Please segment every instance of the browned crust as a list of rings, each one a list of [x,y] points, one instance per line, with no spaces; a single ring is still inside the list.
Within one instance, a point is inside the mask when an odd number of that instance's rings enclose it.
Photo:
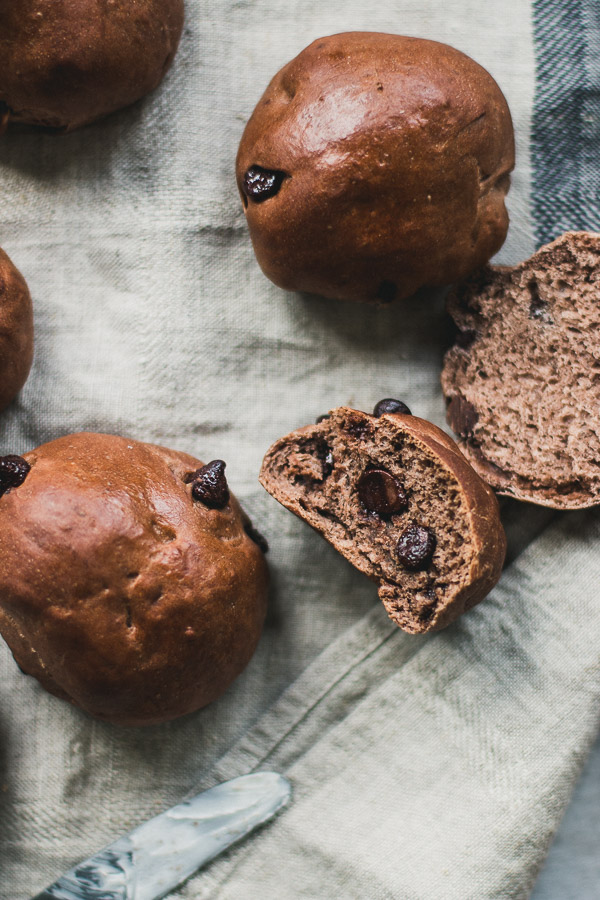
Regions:
[[[506,295],[509,299],[513,290],[516,294],[521,290],[512,284],[519,282],[519,276],[561,265],[562,254],[591,249],[597,254],[600,250],[600,234],[588,232],[568,232],[541,248],[531,257],[515,266],[488,266],[451,292],[447,300],[447,309],[461,331],[485,328],[485,322],[476,310],[478,296],[494,285],[499,299]],[[457,435],[457,441],[461,450],[477,473],[499,494],[559,510],[574,510],[592,507],[600,504],[600,483],[594,485],[592,491],[583,490],[580,483],[567,490],[562,486],[537,485],[505,467],[499,467],[488,449],[480,447],[475,437]],[[457,344],[446,353],[441,379],[442,388],[448,404],[456,397],[455,368],[464,350]],[[498,382],[498,410],[502,409],[507,385]],[[473,384],[471,398],[476,405],[476,388]],[[539,458],[539,472],[544,472],[544,459]],[[452,416],[450,410],[447,419],[452,428]]]
[[[437,42],[391,34],[351,32],[318,39],[274,76],[244,130],[237,157],[237,178],[257,259],[267,277],[285,289],[306,291],[329,297],[378,303],[410,296],[423,286],[453,283],[485,263],[504,243],[508,222],[504,201],[514,160],[514,140],[510,112],[501,91],[488,72],[463,53]],[[245,171],[253,165],[286,173],[279,194],[261,203],[245,202],[242,186]]]
[[[67,131],[82,126],[136,101],[156,88],[173,61],[183,28],[184,0],[115,0],[109,4],[95,0],[71,0],[67,3],[55,3],[44,0],[19,0],[18,4],[3,1],[0,10],[0,103],[5,102],[11,122],[32,124]]]
[[[32,300],[25,280],[4,252],[0,249],[0,410],[5,408],[22,388],[29,374],[33,357],[34,340]]]
[[[266,613],[268,573],[264,555],[245,532],[243,513],[233,495],[224,510],[215,510],[193,501],[186,476],[203,464],[189,455],[110,435],[78,434],[61,438],[24,455],[32,468],[23,484],[0,497],[0,630],[20,666],[50,691],[101,719],[123,725],[155,724],[189,713],[215,700],[243,670],[255,650]]]
[[[341,542],[327,532],[322,519],[314,515],[294,495],[287,484],[276,476],[277,459],[305,437],[325,435],[327,423],[306,426],[296,430],[275,442],[265,455],[259,479],[264,488],[278,501],[312,526],[358,569],[378,583],[380,597],[389,615],[401,628],[410,633],[422,633],[441,629],[482,600],[498,581],[506,553],[506,540],[500,520],[497,501],[493,492],[474,471],[451,438],[433,424],[413,416],[395,414],[382,416],[380,421],[385,420],[397,428],[399,434],[408,434],[428,458],[434,458],[436,462],[457,485],[464,500],[465,516],[468,522],[468,539],[472,547],[469,570],[465,575],[463,586],[437,609],[435,615],[425,622],[399,613],[396,602],[397,590],[395,585],[385,580],[366,563],[364,558],[349,547],[347,541]],[[331,412],[333,416],[350,414],[359,420],[379,421],[359,411],[342,407]],[[403,574],[399,571],[398,582]]]
[[[473,545],[471,568],[465,586],[440,613],[435,622],[435,631],[443,628],[481,601],[491,590],[499,579],[506,554],[506,538],[500,521],[498,503],[493,491],[469,464],[454,441],[434,424],[413,416],[401,416],[404,429],[428,445],[453,474],[462,489],[470,520],[470,539]]]

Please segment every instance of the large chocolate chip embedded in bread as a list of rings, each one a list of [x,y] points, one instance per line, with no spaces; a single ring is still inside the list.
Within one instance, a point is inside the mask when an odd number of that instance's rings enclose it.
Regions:
[[[357,492],[361,502],[367,510],[382,516],[388,516],[406,509],[408,500],[405,490],[398,480],[384,469],[366,469],[357,482]]]

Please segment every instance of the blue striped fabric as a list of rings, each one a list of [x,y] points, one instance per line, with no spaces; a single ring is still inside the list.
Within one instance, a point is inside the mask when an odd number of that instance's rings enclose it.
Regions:
[[[600,3],[596,0],[534,0],[533,6],[537,64],[537,76],[532,135],[533,193],[533,212],[538,246],[569,230],[584,230],[600,231]]]

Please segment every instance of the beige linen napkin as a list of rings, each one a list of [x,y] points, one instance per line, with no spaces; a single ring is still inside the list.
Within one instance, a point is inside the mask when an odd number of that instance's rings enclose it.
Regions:
[[[217,780],[265,766],[286,772],[295,786],[293,806],[261,835],[193,881],[182,895],[191,898],[318,898],[471,900],[527,897],[579,769],[596,734],[600,718],[600,616],[597,609],[600,580],[600,520],[596,512],[559,517],[505,572],[502,582],[484,604],[441,634],[416,639],[399,633],[378,608],[336,641],[213,771]]]
[[[444,424],[438,372],[448,333],[440,294],[380,311],[282,292],[265,280],[254,261],[233,176],[235,152],[244,123],[273,73],[313,38],[344,29],[386,30],[444,40],[471,54],[494,74],[509,99],[518,135],[518,164],[510,197],[512,226],[500,259],[515,263],[533,250],[529,142],[535,65],[530,3],[481,4],[478,0],[361,3],[354,0],[187,1],[187,22],[178,59],[162,87],[143,103],[70,136],[10,132],[0,140],[0,242],[30,283],[35,305],[37,348],[32,376],[18,401],[0,417],[0,453],[20,452],[72,430],[117,432],[227,462],[230,485],[271,542],[272,596],[265,634],[250,667],[219,702],[181,721],[138,731],[104,725],[48,695],[18,671],[5,645],[0,649],[0,899],[24,900],[112,839],[204,784],[266,764],[288,770],[297,790],[293,807],[259,837],[182,889],[182,896],[274,900],[281,897],[447,898],[521,896],[533,877],[596,726],[598,689],[597,526],[594,514],[559,517],[510,568],[492,597],[449,631],[431,638],[410,638],[390,625],[376,599],[375,589],[318,537],[265,494],[256,481],[263,453],[274,438],[342,403],[369,410],[382,396],[400,396],[417,414]],[[507,509],[514,556],[552,517],[516,503]]]

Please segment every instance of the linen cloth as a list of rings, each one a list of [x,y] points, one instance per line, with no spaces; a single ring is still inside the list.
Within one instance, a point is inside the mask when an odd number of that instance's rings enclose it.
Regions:
[[[371,585],[309,529],[265,494],[255,481],[263,454],[273,439],[341,403],[369,410],[381,396],[403,397],[417,414],[444,425],[439,371],[449,332],[441,294],[380,310],[281,292],[264,278],[254,261],[233,176],[236,149],[245,121],[273,73],[313,39],[335,31],[362,29],[411,34],[445,41],[472,55],[494,75],[507,97],[516,126],[518,162],[509,199],[512,229],[498,260],[512,264],[528,256],[553,226],[540,210],[552,189],[545,133],[555,114],[557,90],[568,111],[570,90],[583,100],[552,137],[573,180],[560,212],[569,227],[598,227],[593,101],[596,78],[589,43],[597,16],[593,4],[521,1],[485,5],[476,0],[362,3],[357,0],[257,0],[187,1],[186,28],[175,64],[161,88],[145,101],[85,130],[61,137],[11,131],[0,142],[0,243],[27,277],[35,303],[37,348],[33,372],[18,401],[1,416],[0,453],[21,452],[72,430],[117,432],[190,452],[203,459],[226,458],[230,485],[270,542],[273,586],[265,634],[250,666],[222,699],[205,710],[163,726],[134,731],[99,723],[46,693],[18,671],[6,646],[0,649],[0,898],[25,900],[81,858],[195,790],[262,766],[286,772],[294,784],[294,803],[278,820],[189,882],[177,896],[245,900],[362,898],[438,900],[527,897],[597,729],[600,705],[599,518],[595,512],[563,515],[511,502],[504,505],[511,560],[498,587],[485,602],[445,632],[428,637],[407,637],[388,621]],[[577,66],[571,70],[560,54],[576,8]],[[555,142],[567,128],[572,141]]]

